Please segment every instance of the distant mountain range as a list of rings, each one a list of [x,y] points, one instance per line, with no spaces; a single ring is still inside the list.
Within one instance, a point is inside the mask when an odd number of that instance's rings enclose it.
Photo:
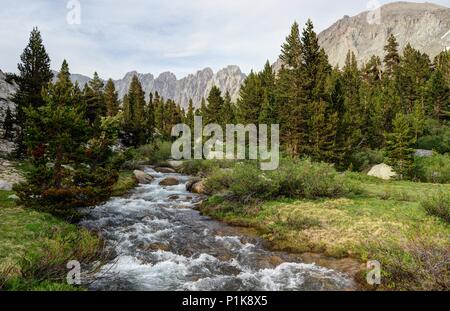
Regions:
[[[215,85],[219,87],[224,94],[228,91],[231,97],[234,102],[238,98],[240,86],[244,80],[246,76],[238,66],[231,65],[220,70],[215,74],[211,68],[207,68],[198,71],[194,74],[190,74],[182,79],[177,79],[174,73],[168,72],[161,73],[156,79],[152,73],[140,73],[135,71],[127,72],[122,79],[114,80],[114,83],[121,99],[128,91],[133,76],[136,75],[141,83],[148,99],[149,93],[153,93],[158,92],[160,96],[174,100],[184,108],[188,107],[189,99],[193,100],[194,105],[199,106],[201,102],[202,98],[207,98],[210,90]],[[71,78],[73,82],[77,81],[82,87],[90,80],[90,77],[72,73]],[[54,70],[55,78],[56,79],[57,72]]]

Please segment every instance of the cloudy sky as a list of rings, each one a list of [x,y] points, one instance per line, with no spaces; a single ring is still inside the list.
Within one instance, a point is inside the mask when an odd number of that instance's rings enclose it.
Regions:
[[[101,77],[121,78],[128,71],[150,72],[156,75],[165,71],[172,71],[180,78],[205,67],[210,67],[215,71],[229,64],[238,64],[245,73],[255,69],[260,69],[266,60],[276,61],[282,43],[294,19],[303,25],[308,17],[312,18],[317,31],[323,30],[344,15],[355,15],[379,3],[382,4],[393,1],[383,0],[171,0],[23,0],[18,1],[0,0],[0,68],[4,71],[15,71],[20,54],[28,40],[29,33],[33,26],[39,26],[52,61],[52,68],[58,69],[63,59],[67,58],[72,72],[90,75],[97,70]],[[450,0],[432,0],[436,3],[450,6]],[[77,3],[80,3],[80,23],[77,24]]]

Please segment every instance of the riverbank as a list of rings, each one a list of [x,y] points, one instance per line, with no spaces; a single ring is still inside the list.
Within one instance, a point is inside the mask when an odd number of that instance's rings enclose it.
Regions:
[[[85,265],[103,258],[105,254],[103,250],[104,244],[102,237],[98,234],[45,213],[17,206],[14,197],[14,192],[0,190],[0,250],[0,290],[83,290],[83,286],[67,285],[66,277],[68,270],[66,266],[67,262],[74,259]],[[123,195],[137,184],[131,171],[124,171],[119,174],[119,179],[113,189],[112,195]]]
[[[444,290],[450,287],[450,275],[448,269],[450,252],[448,241],[450,230],[448,223],[427,213],[421,205],[420,201],[438,193],[450,194],[450,185],[427,184],[404,181],[385,181],[355,173],[349,173],[341,181],[350,188],[357,186],[356,191],[332,198],[296,199],[291,198],[277,199],[261,199],[242,201],[227,190],[218,192],[203,203],[201,210],[204,214],[233,225],[255,228],[270,244],[272,249],[301,253],[309,252],[322,254],[336,258],[352,258],[358,260],[364,266],[368,260],[378,260],[381,265],[381,286],[373,287],[367,285],[364,270],[356,276],[361,285],[368,289],[397,290]],[[234,182],[230,176],[231,168],[221,169],[220,174],[214,173],[206,174],[212,177],[211,189],[223,182],[227,184]],[[258,184],[257,178],[250,178],[249,183]],[[208,189],[208,178],[206,184]]]

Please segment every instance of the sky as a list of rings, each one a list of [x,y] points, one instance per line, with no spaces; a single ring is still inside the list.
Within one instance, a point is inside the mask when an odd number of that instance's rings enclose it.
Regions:
[[[280,47],[295,20],[302,26],[311,17],[318,33],[345,15],[353,16],[361,12],[392,1],[384,0],[175,0],[24,0],[17,1],[0,0],[0,70],[16,73],[20,55],[27,43],[31,29],[36,25],[40,30],[47,50],[52,61],[52,69],[58,69],[64,58],[68,60],[71,72],[91,76],[96,70],[101,77],[118,79],[131,70],[157,75],[162,72],[171,71],[179,78],[208,66],[215,71],[232,64],[240,66],[243,72],[248,73],[251,69],[260,70],[268,59],[273,63],[279,55]],[[432,0],[437,4],[450,6],[450,0]]]

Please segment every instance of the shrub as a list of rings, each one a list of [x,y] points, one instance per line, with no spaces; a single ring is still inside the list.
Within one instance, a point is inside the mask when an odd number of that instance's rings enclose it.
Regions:
[[[429,197],[421,201],[421,205],[429,215],[438,217],[448,223],[450,223],[450,196],[442,190],[433,196],[429,196]]]
[[[281,197],[302,198],[336,197],[349,192],[344,185],[344,177],[339,175],[333,167],[329,164],[312,162],[308,159],[303,160],[283,159],[278,169],[273,171],[261,171],[256,162],[248,162],[236,164],[232,171],[216,169],[208,178],[206,182],[207,188],[213,192],[218,192],[227,190],[242,201],[247,201],[250,199],[268,199]]]
[[[232,168],[236,163],[236,161],[230,160],[199,160],[194,159],[192,160],[184,161],[180,171],[185,174],[192,175],[203,176],[203,177],[207,176],[211,174],[215,171],[220,168]]]
[[[417,142],[417,147],[421,149],[435,150],[440,153],[450,153],[450,127],[440,123],[436,120],[432,119],[428,119],[426,123],[424,134],[424,136],[420,137]]]
[[[359,172],[368,170],[374,165],[378,164],[383,163],[384,159],[383,152],[379,150],[366,149],[358,151],[350,155],[349,162],[349,167],[351,167],[353,171],[357,171]]]
[[[157,141],[148,145],[144,145],[138,148],[137,151],[138,155],[143,159],[147,159],[152,164],[160,164],[167,160],[171,157],[171,142],[167,141]]]
[[[423,182],[442,183],[450,183],[450,154],[442,155],[436,154],[431,157],[423,158],[415,158],[414,177],[419,180]]]

